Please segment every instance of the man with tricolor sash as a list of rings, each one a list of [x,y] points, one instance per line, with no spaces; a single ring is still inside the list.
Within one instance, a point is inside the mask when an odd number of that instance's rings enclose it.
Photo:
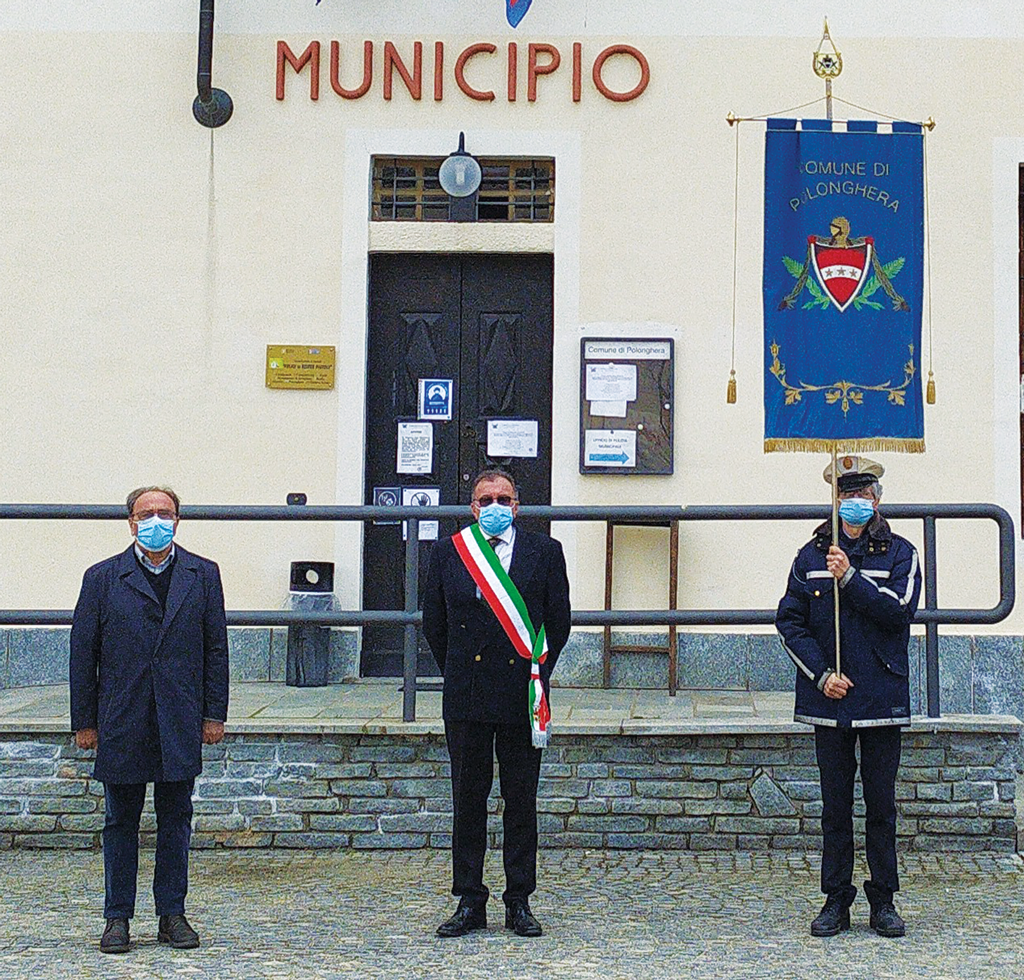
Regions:
[[[500,789],[504,803],[503,836],[505,926],[521,936],[538,936],[543,932],[528,903],[536,887],[537,833],[536,800],[542,748],[548,743],[550,676],[570,631],[569,587],[561,544],[547,535],[516,527],[518,500],[513,476],[502,470],[484,470],[474,481],[471,510],[476,523],[436,545],[432,551],[423,602],[423,631],[444,676],[443,716],[451,765],[453,800],[453,894],[459,898],[458,910],[436,930],[445,939],[486,927],[487,888],[482,881],[487,839],[487,802],[493,779],[494,755],[498,758]]]

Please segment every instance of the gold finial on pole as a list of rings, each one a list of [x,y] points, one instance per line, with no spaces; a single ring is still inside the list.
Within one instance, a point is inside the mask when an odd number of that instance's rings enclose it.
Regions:
[[[738,122],[737,118],[731,110],[727,115],[726,118],[727,123],[732,126]]]
[[[826,16],[824,23],[823,33],[818,46],[813,55],[813,69],[815,74],[825,82],[826,117],[830,121],[833,117],[832,102],[832,80],[841,74],[843,67],[842,57],[830,35]],[[826,50],[826,42],[830,50]]]

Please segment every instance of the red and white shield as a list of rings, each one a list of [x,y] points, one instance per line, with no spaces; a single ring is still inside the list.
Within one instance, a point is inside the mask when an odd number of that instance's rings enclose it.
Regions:
[[[817,278],[822,288],[841,313],[856,299],[867,278],[871,265],[871,242],[841,248],[831,244],[814,242],[812,246],[812,260]]]

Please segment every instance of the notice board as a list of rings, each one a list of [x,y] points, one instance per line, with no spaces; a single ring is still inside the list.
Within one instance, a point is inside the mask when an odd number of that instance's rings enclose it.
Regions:
[[[674,346],[671,338],[602,338],[581,338],[580,377],[580,474],[669,475],[673,473]]]

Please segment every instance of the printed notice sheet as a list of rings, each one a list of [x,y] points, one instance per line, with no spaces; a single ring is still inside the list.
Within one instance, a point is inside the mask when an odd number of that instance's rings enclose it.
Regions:
[[[487,427],[487,455],[492,458],[511,457],[527,457],[534,458],[538,456],[538,420],[489,420]]]
[[[585,434],[585,466],[632,468],[636,466],[636,430],[587,430]]]
[[[586,400],[591,401],[616,402],[637,400],[637,365],[631,364],[599,363],[601,364],[586,364]]]
[[[432,462],[433,452],[433,426],[431,422],[399,422],[398,427],[396,472],[401,473],[431,473],[433,468]]]
[[[437,506],[440,502],[440,488],[413,487],[403,487],[402,492],[402,506]],[[420,541],[438,539],[439,521],[420,521],[418,527],[418,537]],[[407,539],[407,521],[403,521],[403,540]]]

